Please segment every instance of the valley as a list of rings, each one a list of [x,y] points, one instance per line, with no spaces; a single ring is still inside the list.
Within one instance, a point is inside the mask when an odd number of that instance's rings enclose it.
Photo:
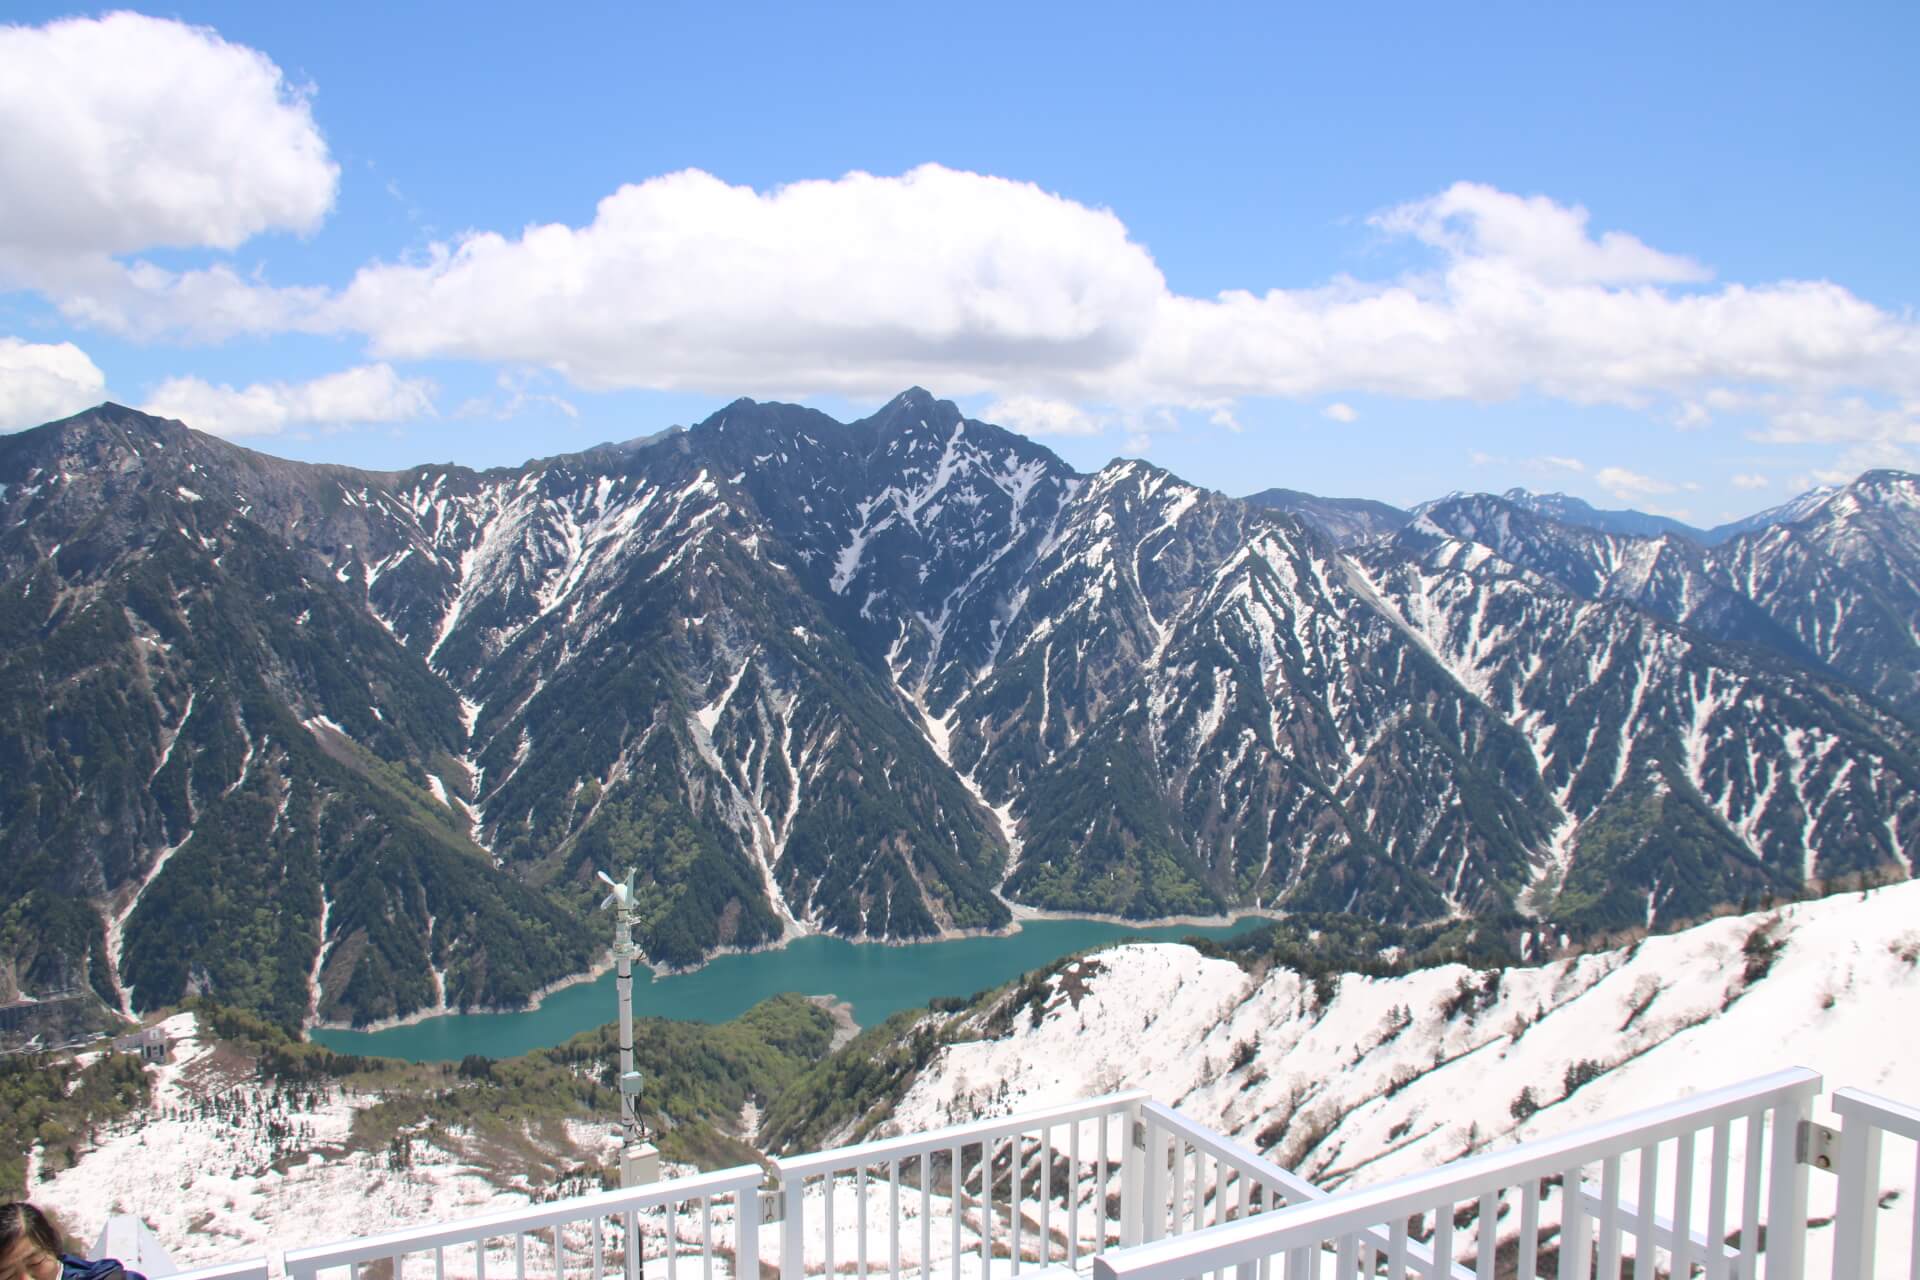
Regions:
[[[972,999],[900,1012],[832,1051],[833,1019],[798,997],[774,998],[717,1027],[643,1019],[637,1041],[649,1082],[646,1110],[672,1170],[708,1168],[1039,1108],[1121,1088],[1137,1088],[1332,1190],[1373,1184],[1457,1157],[1555,1133],[1787,1065],[1809,1065],[1837,1083],[1910,1094],[1919,1047],[1911,1021],[1888,1015],[1913,1003],[1920,980],[1919,885],[1904,884],[1715,921],[1631,946],[1538,965],[1421,964],[1408,969],[1401,941],[1367,953],[1378,975],[1276,962],[1291,946],[1255,934],[1216,944],[1127,943],[1074,956]],[[206,1262],[581,1194],[613,1178],[612,1028],[603,1027],[524,1057],[418,1064],[331,1055],[238,1012],[203,1006],[163,1023],[175,1039],[167,1065],[145,1069],[152,1094],[66,1143],[35,1146],[18,1165],[37,1197],[62,1206],[83,1235],[112,1212],[143,1215],[179,1261]],[[1901,1257],[1914,1187],[1906,1169],[1888,1171],[1882,1244]],[[1828,1248],[1833,1182],[1814,1183],[1814,1249]]]
[[[206,994],[291,1027],[392,1025],[433,1013],[516,1009],[593,965],[602,948],[594,873],[637,868],[642,951],[663,972],[814,936],[888,944],[1004,933],[1020,911],[1146,921],[1256,913],[1334,913],[1400,926],[1473,918],[1575,950],[1777,901],[1910,877],[1920,830],[1920,740],[1911,722],[1920,601],[1915,477],[1882,471],[1714,538],[1514,496],[1452,495],[1411,512],[1311,503],[1295,512],[1202,490],[1139,460],[1077,474],[1044,448],[913,389],[853,424],[798,406],[738,400],[691,428],[488,472],[439,465],[380,473],[286,462],[114,405],[0,440],[0,736],[11,765],[0,784],[0,878],[14,908],[0,933],[0,996],[86,991],[127,1015]]]

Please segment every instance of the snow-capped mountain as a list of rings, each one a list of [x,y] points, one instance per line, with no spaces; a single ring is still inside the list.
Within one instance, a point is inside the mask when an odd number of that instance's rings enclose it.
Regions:
[[[1338,545],[1344,547],[1395,531],[1413,519],[1413,513],[1371,499],[1327,498],[1287,488],[1271,488],[1247,496],[1244,500],[1253,505],[1287,512],[1317,530]]]
[[[440,465],[387,474],[277,461],[113,405],[0,442],[0,620],[7,628],[0,879],[27,921],[0,961],[5,993],[89,983],[111,1002],[150,1008],[202,989],[276,1015],[369,1021],[436,1007],[510,1003],[584,966],[593,871],[639,866],[644,948],[670,965],[811,930],[893,940],[1005,925],[1011,903],[1144,917],[1254,906],[1346,911],[1400,921],[1526,909],[1573,930],[1663,927],[1754,897],[1911,872],[1920,747],[1910,726],[1920,548],[1911,477],[1874,472],[1806,518],[1703,551],[1679,539],[1593,532],[1488,497],[1442,501],[1394,534],[1347,548],[1291,514],[1225,498],[1136,461],[1080,476],[1047,451],[915,389],[851,425],[796,406],[736,402],[687,430],[491,472]]]
[[[1599,509],[1580,499],[1561,492],[1539,494],[1516,486],[1499,495],[1508,503],[1541,516],[1566,524],[1602,532],[1655,538],[1665,534],[1699,540],[1705,536],[1702,531],[1673,518],[1630,509]],[[1415,514],[1420,514],[1433,504],[1423,504]]]
[[[1704,539],[1708,544],[1718,544],[1741,534],[1761,531],[1774,525],[1795,523],[1814,513],[1827,499],[1840,490],[1840,485],[1822,485],[1809,490],[1785,502],[1743,518],[1717,526],[1705,532]]]
[[[1920,560],[1920,477],[1898,471],[1872,471],[1821,499],[1795,521],[1779,522],[1716,546],[1710,562],[1714,576],[1755,603],[1820,661],[1908,714],[1920,713]]]

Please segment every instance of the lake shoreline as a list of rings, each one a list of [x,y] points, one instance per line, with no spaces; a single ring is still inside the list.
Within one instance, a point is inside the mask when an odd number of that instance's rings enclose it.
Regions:
[[[1230,928],[1249,919],[1279,920],[1286,913],[1262,908],[1215,916],[1178,916],[1141,920],[1107,914],[1050,910],[1008,902],[1013,919],[1002,929],[958,929],[923,938],[845,938],[817,931],[792,931],[773,942],[753,947],[720,946],[693,966],[656,965],[636,957],[636,973],[643,968],[655,979],[696,974],[721,957],[758,955],[785,950],[798,940],[829,936],[854,945],[911,948],[967,939],[1016,937],[1028,921],[1085,921],[1141,930],[1182,927],[1203,928]],[[526,1004],[515,1006],[432,1007],[358,1026],[334,1021],[313,1021],[301,1029],[310,1036],[313,1031],[370,1034],[418,1025],[436,1018],[491,1014],[538,1013],[547,997],[577,985],[596,982],[615,967],[609,949],[584,971],[555,980],[537,989]]]
[[[566,976],[537,988],[523,1006],[476,1006],[465,1008],[439,1006],[417,1010],[409,1014],[380,1020],[364,1025],[327,1021],[311,1021],[302,1028],[303,1034],[315,1031],[336,1031],[368,1034],[416,1025],[434,1018],[463,1016],[474,1014],[506,1014],[536,1012],[550,995],[574,986],[596,981],[614,968],[614,962],[609,951],[584,971]]]
[[[1131,942],[1177,942],[1190,935],[1229,936],[1258,926],[1269,914],[1248,912],[1233,917],[1144,922],[1025,911],[1007,930],[958,932],[919,941],[856,941],[818,933],[784,939],[779,946],[719,949],[698,966],[683,970],[637,965],[633,1010],[637,1018],[715,1024],[737,1017],[755,1004],[779,994],[828,995],[847,1006],[856,1024],[869,1027],[898,1011],[987,990],[1076,953]],[[422,1011],[372,1027],[310,1027],[309,1041],[345,1055],[453,1062],[470,1055],[504,1058],[555,1046],[613,1018],[615,986],[604,958],[590,969],[544,988],[537,1003],[511,1010]]]

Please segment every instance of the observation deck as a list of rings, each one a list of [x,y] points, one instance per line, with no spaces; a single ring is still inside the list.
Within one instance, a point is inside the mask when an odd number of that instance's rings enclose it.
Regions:
[[[1073,1280],[1357,1280],[1366,1277],[1472,1280],[1703,1275],[1707,1280],[1920,1278],[1920,1109],[1853,1089],[1825,1093],[1819,1074],[1799,1067],[1656,1106],[1624,1118],[1466,1158],[1371,1186],[1325,1190],[1138,1091],[463,1220],[447,1221],[184,1273],[193,1280],[691,1280],[800,1280],[848,1275],[864,1280]]]

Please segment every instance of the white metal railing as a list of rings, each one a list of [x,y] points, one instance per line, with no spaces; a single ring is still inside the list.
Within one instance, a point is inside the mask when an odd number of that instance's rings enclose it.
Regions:
[[[782,1194],[781,1280],[800,1280],[814,1270],[831,1277],[849,1261],[858,1276],[884,1256],[889,1280],[911,1274],[931,1278],[941,1268],[954,1280],[976,1264],[984,1274],[1000,1256],[1016,1274],[1023,1266],[1079,1268],[1085,1255],[1105,1249],[1128,1216],[1126,1189],[1140,1184],[1122,1168],[1139,1159],[1130,1135],[1148,1095],[1136,1090],[1017,1116],[982,1121],[774,1161]],[[1109,1198],[1110,1183],[1118,1175],[1124,1200],[1117,1215]],[[937,1201],[948,1219],[938,1240],[933,1228]],[[851,1248],[840,1240],[850,1226]]]
[[[165,1280],[269,1280],[269,1260],[263,1257],[244,1260],[229,1262],[182,1270],[171,1273]]]
[[[1331,1194],[1289,1170],[1157,1102],[1144,1103],[1146,1164],[1145,1221],[1139,1240],[1150,1241],[1198,1230],[1289,1205],[1327,1199]],[[1433,1276],[1437,1271],[1432,1251],[1416,1241],[1409,1245],[1409,1267],[1420,1276]],[[1389,1241],[1385,1233],[1376,1231],[1365,1238],[1382,1251]],[[1471,1271],[1448,1267],[1462,1280],[1473,1280]],[[1212,1223],[1206,1222],[1208,1203],[1212,1205]]]
[[[1863,1280],[1876,1274],[1875,1259],[1882,1186],[1881,1175],[1883,1137],[1890,1132],[1915,1144],[1914,1181],[1910,1185],[1911,1215],[1907,1269],[1908,1280],[1920,1280],[1920,1109],[1850,1088],[1842,1088],[1831,1094],[1830,1106],[1841,1119],[1833,1280]]]
[[[758,1249],[762,1169],[749,1165],[709,1174],[590,1195],[517,1210],[392,1232],[336,1245],[289,1251],[284,1258],[290,1280],[319,1280],[323,1273],[345,1273],[345,1280],[425,1280],[419,1263],[409,1272],[408,1258],[430,1253],[432,1280],[487,1280],[489,1273],[524,1280],[605,1280],[610,1277],[717,1280],[716,1262],[740,1280],[759,1280]],[[649,1242],[655,1242],[654,1257],[647,1258]]]
[[[1279,1259],[1289,1280],[1321,1275],[1330,1253],[1336,1277],[1380,1274],[1400,1280],[1414,1270],[1413,1244],[1424,1241],[1437,1261],[1468,1251],[1479,1280],[1510,1273],[1535,1280],[1555,1215],[1558,1280],[1619,1276],[1624,1234],[1632,1233],[1636,1275],[1653,1275],[1665,1250],[1671,1276],[1689,1276],[1698,1264],[1708,1280],[1754,1280],[1763,1245],[1761,1209],[1764,1191],[1767,1222],[1789,1225],[1765,1249],[1767,1280],[1800,1280],[1805,1242],[1807,1167],[1795,1159],[1801,1126],[1821,1085],[1818,1073],[1796,1068],[1564,1135],[1470,1158],[1390,1182],[1284,1208],[1188,1235],[1106,1252],[1093,1261],[1096,1280],[1178,1280],[1233,1268],[1241,1280],[1268,1279]],[[1589,1165],[1600,1170],[1597,1201],[1586,1182]],[[1509,1234],[1514,1244],[1510,1268],[1499,1250]],[[1695,1161],[1704,1141],[1709,1149],[1704,1166]]]
[[[1496,1276],[1616,1279],[1629,1257],[1637,1275],[1734,1280],[1800,1280],[1807,1251],[1808,1162],[1834,1154],[1831,1131],[1807,1124],[1821,1077],[1795,1068],[1564,1135],[1466,1159],[1378,1186],[1332,1194],[1138,1091],[769,1162],[777,1185],[766,1213],[763,1169],[750,1166],[285,1254],[288,1280],[420,1280],[538,1280],[761,1280],[762,1258],[777,1254],[780,1280],[842,1276],[895,1280],[1067,1280],[1090,1269],[1097,1280],[1285,1279],[1492,1280]],[[1883,1213],[1883,1138],[1920,1147],[1920,1109],[1844,1088],[1830,1099],[1839,1117],[1833,1280],[1873,1277],[1877,1252],[1905,1252],[1908,1280],[1920,1280],[1920,1205]],[[181,1280],[267,1280],[264,1260],[188,1272]]]

